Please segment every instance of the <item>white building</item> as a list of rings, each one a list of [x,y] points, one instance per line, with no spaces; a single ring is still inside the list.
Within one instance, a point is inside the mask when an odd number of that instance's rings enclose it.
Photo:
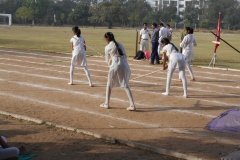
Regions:
[[[186,6],[190,5],[194,5],[196,7],[200,8],[204,7],[208,5],[208,0],[152,0],[152,6],[155,10],[159,10],[164,8],[165,6],[169,6],[171,4],[177,7],[177,15],[178,15],[183,11],[184,11]]]

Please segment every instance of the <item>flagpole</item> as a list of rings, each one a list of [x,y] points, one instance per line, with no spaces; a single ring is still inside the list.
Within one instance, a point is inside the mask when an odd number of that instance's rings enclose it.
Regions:
[[[211,33],[220,39],[232,48],[239,53],[240,53],[240,51],[234,47],[226,41],[214,33],[215,32],[210,31]]]
[[[218,22],[217,28],[216,31],[216,35],[218,36],[215,37],[215,41],[212,42],[215,43],[214,54],[212,59],[209,65],[210,68],[211,64],[212,64],[214,68],[216,65],[217,57],[216,53],[217,49],[220,44],[220,39],[221,25],[221,14],[219,11]]]

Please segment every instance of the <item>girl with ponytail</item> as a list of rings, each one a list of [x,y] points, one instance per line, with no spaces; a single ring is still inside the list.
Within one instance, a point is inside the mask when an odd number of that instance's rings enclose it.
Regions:
[[[124,48],[122,44],[117,42],[116,41],[114,35],[110,32],[106,32],[104,36],[105,39],[108,44],[105,48],[105,55],[106,61],[110,66],[109,72],[108,75],[108,80],[106,90],[106,99],[104,103],[99,106],[108,109],[109,107],[109,102],[112,88],[117,87],[119,87],[124,88],[130,101],[130,106],[126,110],[133,111],[136,109],[134,103],[131,91],[128,85],[131,73],[129,65],[128,65],[126,53]]]
[[[178,68],[179,72],[179,74],[182,78],[184,93],[183,97],[187,98],[188,97],[187,88],[187,82],[185,72],[186,63],[185,58],[179,51],[177,47],[172,43],[170,42],[168,38],[164,38],[161,40],[161,44],[163,48],[162,50],[164,59],[163,66],[163,70],[166,70],[168,67],[167,81],[166,88],[166,92],[162,93],[164,95],[169,95],[171,82],[172,76],[175,70]],[[167,56],[169,61],[168,63],[168,65],[167,67],[166,62]]]
[[[83,68],[85,72],[89,82],[89,86],[92,87],[92,83],[90,75],[90,72],[88,70],[86,56],[86,44],[85,40],[83,36],[81,36],[81,31],[78,26],[74,26],[72,29],[72,31],[74,35],[71,39],[70,41],[72,44],[72,57],[70,69],[70,82],[67,84],[72,85],[73,85],[73,79],[74,67],[83,67]]]
[[[191,81],[196,81],[191,65],[191,63],[194,59],[194,53],[193,46],[197,46],[196,40],[195,39],[193,35],[193,31],[194,31],[192,28],[188,27],[186,27],[186,33],[187,35],[185,36],[180,44],[180,48],[181,47],[183,48],[183,52],[182,52],[186,60],[186,65],[189,71],[191,77]],[[181,82],[181,78],[179,75],[179,79]]]

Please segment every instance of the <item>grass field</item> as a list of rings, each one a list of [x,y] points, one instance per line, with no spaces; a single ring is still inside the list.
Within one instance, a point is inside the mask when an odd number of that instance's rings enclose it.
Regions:
[[[33,50],[51,52],[65,52],[70,53],[71,50],[69,41],[70,37],[63,32],[66,31],[71,34],[71,27],[18,27],[14,26],[10,28],[0,28],[0,47],[5,48],[10,48],[24,50]],[[128,56],[135,56],[135,48],[136,32],[135,30],[117,29],[112,29],[94,28],[82,28],[82,34],[86,39],[87,44],[94,48],[103,54],[106,43],[103,38],[104,32],[110,31],[114,33],[116,40],[123,43],[127,52]],[[210,33],[197,33],[196,31],[195,35],[198,45],[195,49],[195,60],[193,65],[208,65],[213,55],[213,51],[214,45],[211,40],[214,40],[214,36]],[[220,60],[223,67],[240,69],[240,54],[222,42],[220,46],[217,51],[217,54]],[[240,50],[240,34],[222,34],[221,37]],[[173,38],[173,43],[179,45],[179,40],[175,35]],[[90,55],[97,55],[89,49],[88,49],[87,53]],[[181,33],[175,33],[179,35]]]

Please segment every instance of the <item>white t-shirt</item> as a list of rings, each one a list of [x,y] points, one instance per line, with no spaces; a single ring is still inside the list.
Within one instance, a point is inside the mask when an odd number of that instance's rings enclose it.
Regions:
[[[165,45],[162,50],[162,51],[166,53],[167,56],[170,57],[171,53],[177,53],[177,52],[174,47],[173,45],[169,44],[167,45]]]
[[[76,49],[80,49],[78,48],[83,49],[84,49],[84,45],[85,39],[83,36],[77,37],[76,35],[74,36],[70,39],[71,44],[72,43],[73,43],[73,47],[74,51]]]
[[[168,28],[167,30],[165,27],[161,27],[160,31],[159,32],[159,39],[167,38],[169,34]]]
[[[149,39],[150,30],[148,29],[144,30],[143,28],[140,32],[140,35],[142,39]]]
[[[170,35],[172,35],[173,29],[172,28],[168,28],[169,34]]]

